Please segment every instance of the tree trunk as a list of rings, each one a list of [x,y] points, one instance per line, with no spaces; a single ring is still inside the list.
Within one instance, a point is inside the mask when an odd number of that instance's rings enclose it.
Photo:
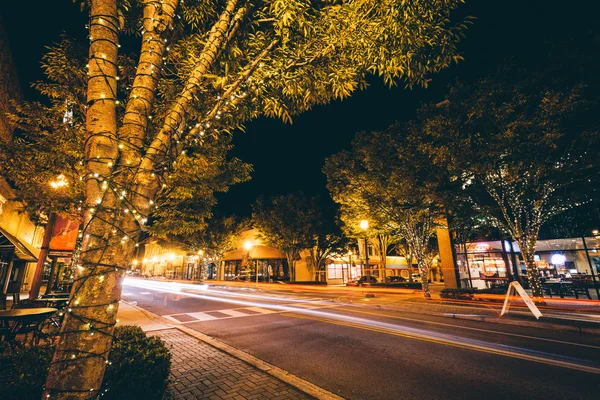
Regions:
[[[378,240],[379,244],[380,256],[380,276],[382,283],[386,283],[386,277],[387,257],[388,237],[384,237],[383,235],[379,235]]]
[[[163,61],[168,43],[166,32],[172,27],[175,11],[178,5],[179,0],[163,0],[159,2],[152,0],[145,0],[143,11],[143,30],[140,53],[135,76],[128,98],[121,128],[119,130],[119,138],[129,144],[122,149],[122,154],[126,165],[136,165],[141,156],[141,148],[144,143],[144,139],[159,78],[163,68]]]
[[[431,295],[429,290],[428,275],[428,269],[429,269],[425,261],[425,260],[420,257],[419,257],[418,261],[417,259],[420,274],[421,276],[421,281],[422,285],[423,295],[426,298],[431,298]]]
[[[521,248],[521,253],[525,261],[527,274],[531,291],[535,301],[538,302],[543,302],[543,297],[544,297],[539,276],[539,271],[535,262],[534,256],[535,250],[535,243],[521,243],[520,241],[519,245]]]
[[[133,243],[129,229],[136,229],[130,222],[130,215],[121,206],[117,197],[122,188],[114,181],[113,170],[118,154],[116,109],[118,34],[117,0],[92,0],[90,12],[90,45],[87,95],[86,136],[85,154],[86,158],[85,217],[81,255],[66,314],[47,379],[44,398],[79,399],[99,397],[104,370],[111,344],[125,266],[132,253]]]

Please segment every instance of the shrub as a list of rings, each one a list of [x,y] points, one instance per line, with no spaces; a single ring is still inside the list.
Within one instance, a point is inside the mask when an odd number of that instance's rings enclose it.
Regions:
[[[412,289],[421,290],[423,285],[419,282],[392,282],[390,283],[378,283],[370,285],[373,287],[390,288]]]
[[[164,342],[158,337],[149,337],[137,326],[122,326],[115,329],[113,344],[109,357],[109,363],[106,369],[103,382],[104,394],[103,398],[112,399],[163,399],[168,382],[171,355]],[[54,345],[50,344],[37,346],[26,345],[16,342],[7,343],[3,341],[0,345],[0,392],[3,400],[16,400],[39,399],[42,394],[42,388],[45,383],[50,364],[54,351]]]
[[[128,399],[137,398],[150,400],[163,398],[167,387],[171,360],[171,355],[164,342],[157,336],[147,336],[139,326],[122,326],[115,329],[113,345],[109,357],[109,363],[104,376],[103,387],[107,390],[102,398],[111,399]]]
[[[41,398],[43,388],[54,351],[54,345],[29,346],[16,342],[0,342],[0,389],[1,397],[6,400],[37,399]]]
[[[503,287],[498,287],[494,288],[485,289],[469,288],[462,288],[458,289],[450,288],[445,288],[441,290],[440,297],[443,298],[449,298],[454,299],[469,300],[473,299],[475,294],[506,294],[507,289]]]
[[[450,288],[443,288],[440,294],[441,299],[442,298],[459,299],[464,300],[468,300],[473,299],[473,295],[479,291],[475,288],[462,288],[458,289]]]

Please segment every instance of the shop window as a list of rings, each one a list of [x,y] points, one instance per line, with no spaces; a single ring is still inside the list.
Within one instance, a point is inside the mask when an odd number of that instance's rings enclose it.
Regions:
[[[328,267],[328,276],[327,274],[328,279],[341,279],[343,278],[342,265],[340,264],[329,264]]]

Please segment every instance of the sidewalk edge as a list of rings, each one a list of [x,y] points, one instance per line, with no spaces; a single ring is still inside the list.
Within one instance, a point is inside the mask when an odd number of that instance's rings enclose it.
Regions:
[[[184,333],[204,342],[211,346],[216,348],[255,367],[260,370],[278,379],[319,400],[345,400],[344,398],[290,373],[236,348],[209,336],[189,328],[174,323],[141,307],[127,303],[131,306],[137,309],[151,319],[159,321],[170,327],[165,329],[177,329]]]

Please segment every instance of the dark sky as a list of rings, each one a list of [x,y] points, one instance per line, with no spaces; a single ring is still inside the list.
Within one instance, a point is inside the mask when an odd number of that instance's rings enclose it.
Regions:
[[[225,213],[249,214],[251,205],[258,195],[272,196],[301,190],[308,194],[319,194],[326,198],[325,178],[321,171],[325,157],[348,147],[355,133],[361,130],[383,129],[395,121],[412,117],[419,103],[443,99],[445,86],[454,79],[471,80],[487,74],[498,67],[508,57],[527,70],[540,53],[544,53],[548,42],[561,40],[567,36],[584,42],[599,34],[597,18],[599,9],[592,0],[584,1],[468,0],[456,15],[472,15],[478,19],[467,33],[467,38],[458,46],[466,60],[433,77],[430,89],[404,89],[403,85],[390,89],[375,79],[370,79],[371,87],[347,100],[320,107],[295,118],[293,125],[286,125],[274,120],[260,119],[247,124],[247,133],[239,133],[234,140],[235,148],[232,154],[254,165],[253,179],[249,182],[235,186],[227,193],[219,196],[220,202],[219,209]],[[80,37],[86,34],[84,27],[87,18],[71,0],[21,0],[17,1],[2,1],[0,8],[26,98],[34,96],[27,83],[41,78],[40,61],[45,46],[57,41],[61,32]]]

